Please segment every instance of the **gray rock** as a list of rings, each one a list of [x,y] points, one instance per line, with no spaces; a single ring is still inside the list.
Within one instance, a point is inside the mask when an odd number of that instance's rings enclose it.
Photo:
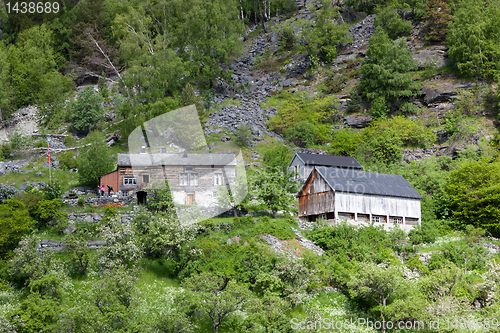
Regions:
[[[372,119],[372,115],[352,115],[344,118],[344,120],[347,126],[354,128],[362,128],[367,127],[370,123]]]
[[[26,183],[22,183],[19,187],[19,191],[25,191],[28,185],[32,185],[28,182],[24,182]]]
[[[93,215],[88,215],[84,218],[84,222],[90,223],[94,222],[94,220],[92,216]]]

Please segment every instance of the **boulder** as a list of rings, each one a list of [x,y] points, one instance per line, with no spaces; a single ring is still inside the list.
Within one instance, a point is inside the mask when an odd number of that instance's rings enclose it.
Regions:
[[[364,128],[368,126],[372,120],[372,116],[370,115],[352,115],[344,118],[346,125],[352,128]]]
[[[28,185],[31,185],[30,182],[24,182],[26,183],[22,183],[19,187],[19,191],[25,191]]]
[[[423,69],[427,67],[438,69],[446,66],[449,62],[444,46],[434,46],[418,51],[413,54],[413,59],[417,60],[419,69]]]

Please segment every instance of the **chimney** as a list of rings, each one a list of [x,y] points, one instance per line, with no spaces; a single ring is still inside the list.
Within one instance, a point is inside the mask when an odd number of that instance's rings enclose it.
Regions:
[[[146,146],[142,146],[141,151],[141,153],[146,153]]]
[[[183,154],[183,158],[187,158],[188,156],[188,154]]]

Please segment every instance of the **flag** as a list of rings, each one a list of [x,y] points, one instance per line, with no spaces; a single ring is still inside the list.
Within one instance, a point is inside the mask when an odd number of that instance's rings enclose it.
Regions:
[[[50,165],[50,145],[48,144],[47,159],[48,164]]]

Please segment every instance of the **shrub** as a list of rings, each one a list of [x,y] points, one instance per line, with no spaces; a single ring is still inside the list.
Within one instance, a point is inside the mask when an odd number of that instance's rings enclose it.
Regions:
[[[301,121],[293,126],[293,127],[287,130],[285,134],[288,140],[289,140],[299,147],[303,147],[311,145],[315,143],[316,134],[318,130],[316,126],[306,121]]]
[[[386,116],[388,112],[388,110],[386,106],[386,102],[384,97],[383,96],[379,96],[372,101],[372,104],[370,110],[371,115],[375,118],[382,118]]]
[[[406,35],[410,33],[413,28],[411,22],[402,19],[394,8],[390,6],[386,7],[383,7],[383,9],[378,8],[377,11],[378,12],[374,22],[375,26],[379,26],[383,27],[391,39],[395,39],[399,36]]]
[[[59,160],[61,168],[65,170],[69,170],[75,168],[78,166],[76,157],[73,151],[67,151],[60,154]]]
[[[236,137],[236,143],[241,146],[243,147],[247,147],[250,145],[252,137],[251,127],[250,126],[245,124],[240,126],[235,133]]]
[[[264,151],[263,158],[264,163],[268,166],[274,167],[278,167],[283,169],[287,167],[293,154],[292,149],[286,145],[279,143],[275,143],[268,149]]]

